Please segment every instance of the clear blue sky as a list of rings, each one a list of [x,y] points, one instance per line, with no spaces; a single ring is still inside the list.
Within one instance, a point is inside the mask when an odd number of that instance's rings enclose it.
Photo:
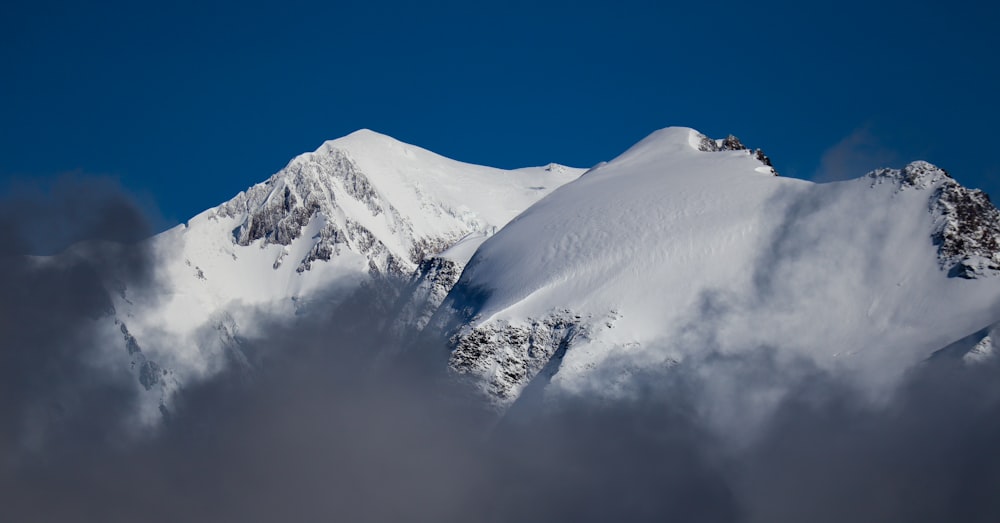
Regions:
[[[179,222],[279,170],[293,156],[364,126],[459,160],[502,167],[561,163],[586,167],[614,156],[655,129],[670,125],[688,125],[718,138],[732,132],[752,146],[764,148],[784,176],[831,178],[916,159],[936,162],[962,182],[1000,196],[1000,75],[998,63],[1000,9],[991,2],[631,2],[375,2],[133,2],[65,2],[9,0],[0,7],[0,177],[45,177],[68,171],[114,175],[129,189],[152,197],[167,221]]]

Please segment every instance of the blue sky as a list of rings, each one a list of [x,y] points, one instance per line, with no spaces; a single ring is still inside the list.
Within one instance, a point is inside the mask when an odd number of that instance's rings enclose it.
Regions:
[[[115,176],[127,188],[155,201],[166,222],[176,223],[271,175],[293,156],[364,126],[459,160],[502,167],[560,163],[586,167],[615,156],[653,130],[670,125],[692,126],[714,137],[732,133],[769,154],[783,175],[830,179],[922,158],[948,169],[961,182],[1000,196],[1000,130],[1000,76],[997,66],[999,8],[990,3],[894,2],[548,2],[253,2],[62,2],[13,0],[0,6],[0,178],[44,178],[70,171]]]

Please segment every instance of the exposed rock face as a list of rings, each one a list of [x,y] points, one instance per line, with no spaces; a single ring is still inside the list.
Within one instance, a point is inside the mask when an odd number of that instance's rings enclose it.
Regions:
[[[388,337],[384,345],[396,351],[418,344],[405,337],[423,329],[462,271],[461,261],[472,255],[471,241],[460,254],[434,258],[461,240],[491,233],[554,189],[577,178],[583,170],[559,165],[506,170],[458,162],[368,130],[361,130],[293,158],[283,169],[232,198],[149,240],[150,249],[159,259],[157,290],[126,298],[126,282],[107,284],[114,298],[108,302],[108,314],[129,326],[107,323],[107,334],[123,356],[129,355],[138,389],[145,389],[140,411],[147,422],[149,412],[165,405],[163,387],[204,379],[226,368],[239,369],[241,375],[252,376],[259,361],[250,340],[264,334],[258,317],[292,321],[307,314],[314,300],[377,308],[364,324]],[[400,290],[412,277],[411,296]],[[442,347],[436,357],[447,357]]]
[[[172,393],[178,386],[177,380],[172,371],[163,368],[153,360],[147,358],[136,339],[129,331],[126,324],[116,318],[115,323],[122,335],[127,353],[130,359],[130,367],[137,375],[137,379],[146,391],[158,390],[160,394],[160,403],[159,407],[161,411],[166,409],[166,403]]]
[[[933,238],[935,243],[939,246],[939,257],[952,275],[969,279],[996,274],[1000,269],[1000,212],[991,203],[988,196],[981,191],[968,189],[954,183],[944,185],[936,191],[934,199],[935,210],[940,216]]]
[[[720,146],[720,150],[747,150],[747,148],[738,138],[731,134],[722,140]]]
[[[703,152],[717,152],[721,150],[721,141],[712,139],[702,134],[699,143],[698,149]]]
[[[492,404],[499,409],[509,406],[518,396],[527,384],[539,374],[548,364],[553,366],[551,373],[555,372],[562,357],[576,339],[589,337],[590,320],[564,309],[539,319],[528,318],[524,323],[513,323],[505,321],[495,321],[478,327],[464,326],[449,339],[453,347],[449,363],[450,370],[469,379]]]
[[[948,271],[951,276],[971,279],[997,274],[1000,270],[1000,212],[991,202],[987,194],[979,190],[964,188],[945,171],[925,161],[915,161],[900,169],[880,169],[867,174],[873,185],[887,181],[899,183],[899,190],[934,190],[929,199],[929,210],[935,217],[935,228],[931,238],[938,247],[938,258],[943,269]]]
[[[865,176],[872,180],[872,186],[886,182],[898,184],[900,190],[915,189],[927,189],[942,182],[958,185],[947,172],[925,161],[915,161],[908,164],[901,169],[885,168],[874,170]]]
[[[220,207],[217,212],[220,216],[241,218],[242,222],[233,231],[234,243],[245,247],[259,240],[264,244],[289,245],[309,228],[315,243],[303,259],[292,260],[299,272],[308,271],[315,260],[328,261],[344,248],[366,256],[370,261],[370,273],[408,275],[422,259],[450,245],[463,231],[441,238],[427,238],[416,235],[409,220],[384,199],[345,152],[332,148],[324,154],[314,154],[301,157],[263,183],[254,186]],[[386,228],[404,247],[403,252],[392,248],[343,208],[345,204],[355,208],[360,204],[374,218],[386,223]],[[278,258],[275,268],[286,261]]]
[[[769,157],[765,155],[761,149],[756,149],[754,152],[755,158],[763,164],[771,168],[772,173],[776,176],[778,175],[777,171],[773,167],[773,165]]]
[[[413,329],[417,331],[422,331],[430,321],[432,317],[460,277],[464,265],[457,261],[440,257],[432,257],[422,261],[415,272],[411,277],[402,295],[402,301],[397,308],[395,320],[399,329]]]
[[[761,149],[757,149],[751,150],[746,146],[735,136],[731,134],[725,138],[720,140],[715,140],[711,139],[706,136],[702,136],[698,148],[700,151],[707,152],[732,151],[746,151],[754,156],[760,163],[769,168],[772,175],[779,176],[778,172],[773,168],[773,164],[769,157],[765,155]]]

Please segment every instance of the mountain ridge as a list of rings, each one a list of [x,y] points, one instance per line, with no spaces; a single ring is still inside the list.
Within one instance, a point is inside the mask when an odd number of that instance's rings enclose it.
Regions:
[[[437,323],[451,330],[451,369],[466,377],[503,411],[545,366],[558,368],[549,378],[553,395],[585,390],[598,395],[639,385],[626,383],[633,367],[678,365],[707,351],[742,352],[777,346],[788,357],[806,357],[829,369],[853,373],[873,388],[885,388],[911,366],[944,346],[1000,319],[1000,287],[992,269],[959,274],[952,270],[996,255],[987,233],[935,202],[970,193],[933,165],[922,162],[844,182],[821,184],[774,177],[756,156],[737,150],[704,151],[704,136],[691,129],[676,128],[659,131],[623,154],[539,202],[482,245],[443,304]],[[968,213],[995,227],[994,208],[983,205]],[[944,231],[973,231],[971,236],[959,233],[945,244],[935,245]],[[559,231],[541,243],[534,231]],[[970,289],[959,281],[971,278],[983,282]],[[893,179],[892,187],[867,181]]]
[[[144,419],[155,422],[184,383],[208,379],[226,365],[251,366],[240,341],[258,336],[256,315],[292,318],[320,296],[344,296],[373,279],[409,280],[390,299],[394,344],[416,332],[437,333],[447,339],[449,372],[478,390],[499,412],[507,409],[533,380],[544,398],[570,394],[626,394],[635,387],[635,368],[677,367],[707,351],[738,352],[776,346],[788,357],[808,357],[829,368],[846,369],[878,387],[940,348],[1000,321],[998,213],[984,193],[962,187],[945,172],[923,161],[873,172],[851,181],[822,184],[777,176],[769,157],[732,136],[713,140],[691,128],[673,127],[658,130],[615,158],[585,171],[555,164],[507,171],[457,162],[369,130],[360,130],[296,157],[268,179],[148,241],[161,261],[159,296],[139,296],[133,288],[116,293],[108,338],[137,365],[137,384],[149,393]],[[993,353],[977,344],[976,355]]]
[[[254,337],[255,315],[264,314],[289,317],[309,308],[310,299],[329,293],[344,296],[371,278],[403,278],[413,273],[424,259],[437,255],[463,241],[491,234],[529,204],[579,175],[583,170],[553,164],[509,171],[457,162],[369,130],[362,130],[339,139],[326,141],[315,151],[296,156],[283,169],[223,203],[148,241],[160,263],[158,296],[119,295],[115,301],[115,345],[130,344],[130,355],[142,354],[144,367],[154,365],[173,381],[142,379],[144,390],[159,388],[159,396],[146,407],[146,419],[155,419],[183,381],[208,378],[224,365],[245,365],[240,340]]]

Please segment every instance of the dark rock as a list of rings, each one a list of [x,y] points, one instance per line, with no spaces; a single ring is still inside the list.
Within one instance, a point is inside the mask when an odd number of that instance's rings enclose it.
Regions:
[[[722,140],[720,150],[724,151],[728,151],[747,150],[747,148],[735,135],[730,134],[726,138]]]
[[[963,187],[950,179],[935,192],[932,198],[932,207],[935,213],[939,215],[938,225],[932,237],[938,248],[939,259],[951,276],[971,279],[1000,272],[1000,212],[991,202],[987,194],[981,191]]]

